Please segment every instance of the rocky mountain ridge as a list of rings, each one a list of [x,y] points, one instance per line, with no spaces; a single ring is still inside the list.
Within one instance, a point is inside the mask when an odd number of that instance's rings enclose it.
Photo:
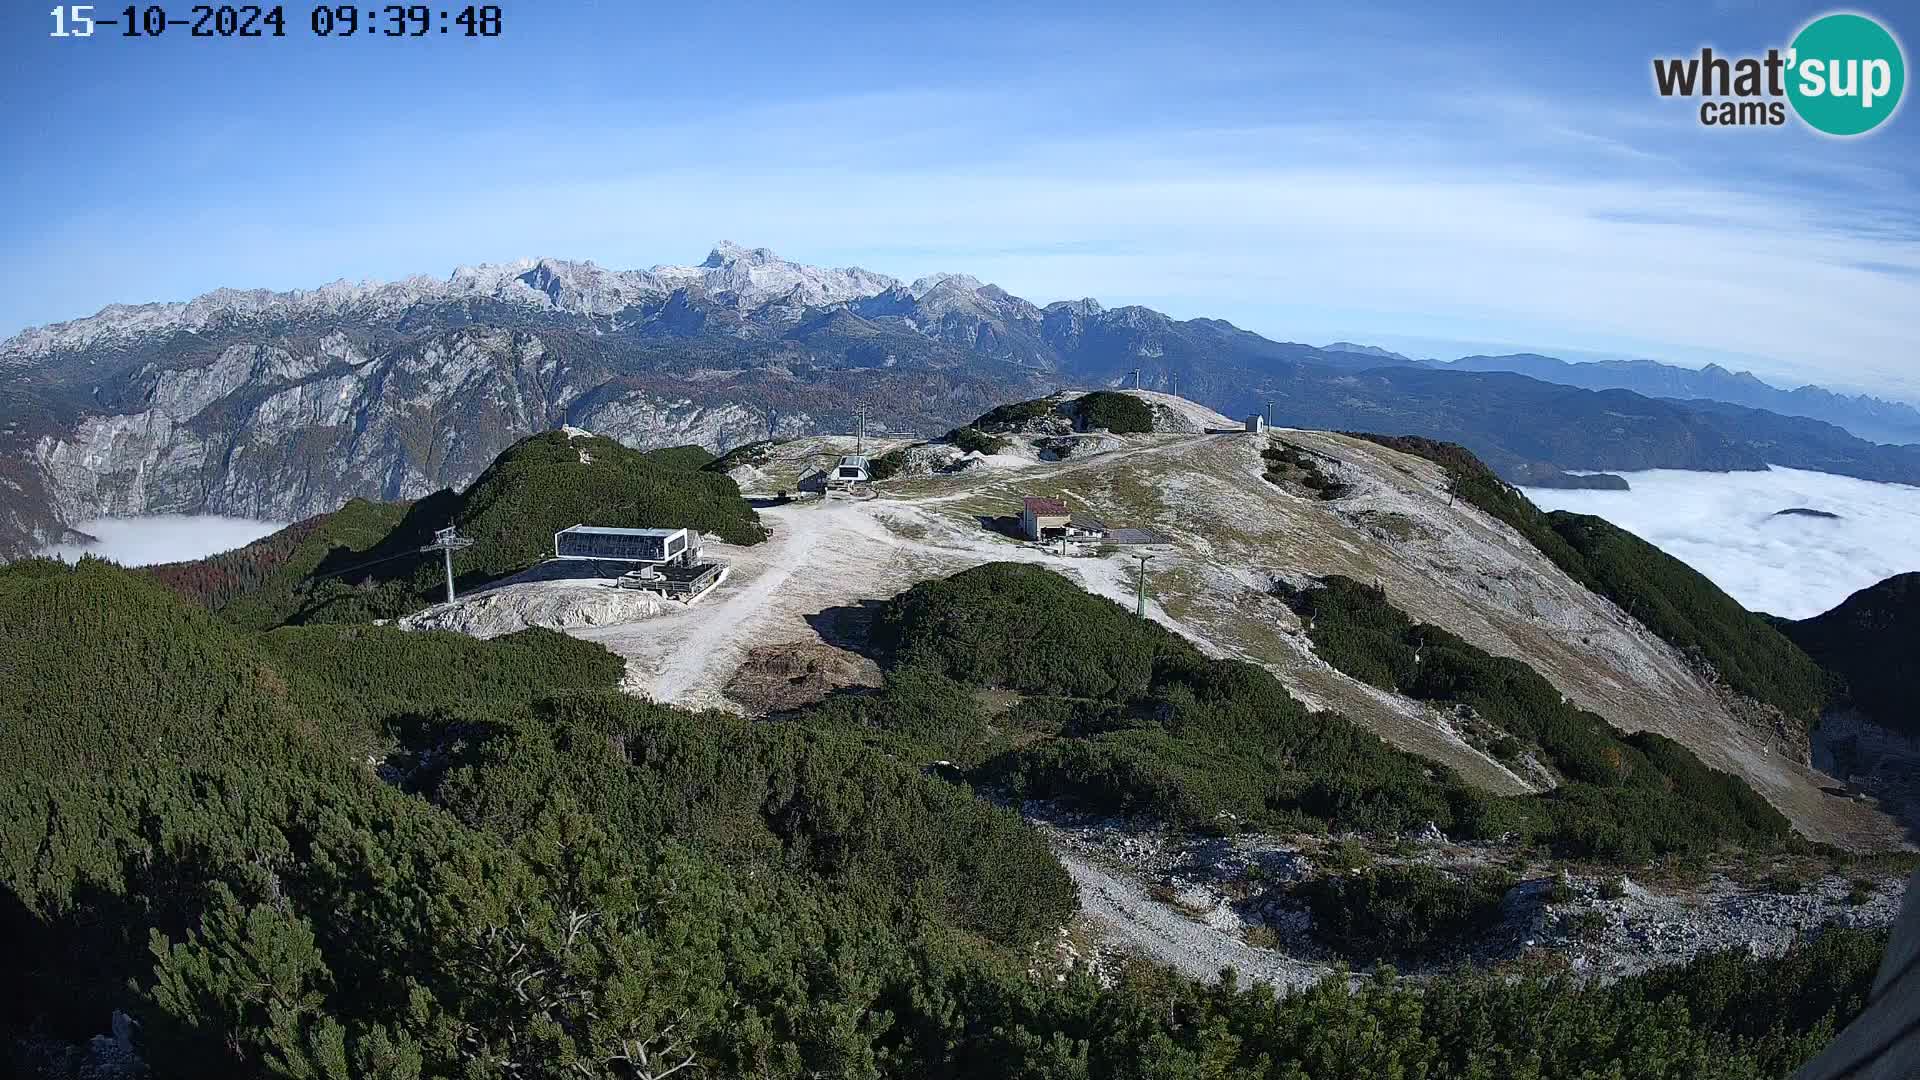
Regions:
[[[239,321],[353,316],[366,317],[396,316],[417,305],[485,300],[588,317],[607,317],[682,290],[698,290],[707,297],[749,312],[776,302],[814,307],[841,303],[902,287],[895,279],[858,268],[828,269],[788,262],[768,250],[722,242],[697,266],[657,265],[648,270],[610,271],[592,262],[545,258],[458,267],[446,278],[417,275],[391,282],[338,280],[316,288],[285,291],[218,289],[182,303],[112,304],[91,316],[28,329],[0,343],[0,362],[21,365],[59,351],[102,346],[145,335],[174,331],[203,332]],[[929,290],[938,282],[924,278]]]
[[[447,277],[330,285],[288,292],[220,290],[181,304],[114,305],[91,317],[27,331],[0,345],[0,558],[61,540],[73,525],[101,516],[178,512],[292,519],[330,510],[350,498],[408,499],[469,480],[492,456],[523,435],[573,423],[643,448],[693,443],[715,450],[766,437],[851,430],[861,402],[875,424],[932,436],[998,404],[1067,388],[1130,385],[1170,392],[1235,417],[1269,409],[1282,424],[1423,435],[1465,443],[1511,482],[1542,482],[1565,472],[1650,468],[1756,469],[1774,463],[1920,484],[1920,447],[1876,447],[1827,424],[1740,408],[1567,388],[1516,375],[1428,370],[1372,349],[1277,342],[1216,319],[1180,320],[1141,306],[1107,308],[1090,298],[1039,305],[963,274],[935,274],[907,282],[856,268],[824,269],[787,261],[766,250],[721,243],[699,265],[620,271],[555,258],[462,268]]]
[[[95,517],[181,511],[292,519],[330,510],[348,498],[405,499],[465,481],[514,438],[568,423],[645,447],[696,443],[716,450],[760,438],[851,428],[855,403],[868,399],[882,423],[934,433],[1009,396],[1031,396],[1063,382],[1112,382],[1111,370],[1137,356],[1178,357],[1194,369],[1210,360],[1290,348],[1206,319],[1186,324],[1143,308],[1106,309],[1090,299],[1040,307],[962,274],[935,274],[908,283],[857,268],[823,269],[786,261],[765,249],[721,243],[700,264],[624,272],[555,258],[459,268],[446,278],[333,284],[306,291],[219,290],[180,304],[112,305],[93,316],[24,332],[0,344],[0,379],[10,390],[0,411],[0,556],[59,540],[72,525]]]
[[[1643,359],[1572,363],[1555,357],[1524,353],[1498,356],[1469,356],[1432,366],[1448,370],[1519,373],[1555,383],[1597,390],[1622,389],[1653,397],[1687,400],[1703,399],[1825,421],[1870,441],[1899,444],[1920,442],[1920,410],[1910,404],[1862,394],[1842,394],[1811,384],[1788,389],[1773,386],[1748,371],[1735,372],[1712,362],[1697,370]]]

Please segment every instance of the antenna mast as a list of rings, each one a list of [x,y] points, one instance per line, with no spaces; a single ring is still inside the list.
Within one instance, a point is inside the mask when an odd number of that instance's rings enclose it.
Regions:
[[[449,605],[455,601],[455,591],[452,564],[452,555],[454,551],[470,547],[476,542],[472,539],[458,536],[454,527],[450,524],[447,528],[436,531],[434,541],[420,549],[423,554],[437,550],[444,555],[446,591],[446,601]]]

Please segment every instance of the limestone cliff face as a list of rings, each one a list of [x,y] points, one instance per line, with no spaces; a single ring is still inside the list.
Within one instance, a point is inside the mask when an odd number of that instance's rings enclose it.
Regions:
[[[694,443],[716,450],[768,435],[766,411],[720,394],[700,401],[610,385],[602,371],[579,370],[560,359],[539,335],[490,327],[452,331],[374,360],[337,332],[305,352],[281,345],[239,344],[226,348],[206,367],[165,369],[153,364],[128,376],[138,408],[83,417],[68,431],[40,436],[30,455],[54,519],[18,525],[42,543],[61,525],[97,517],[169,512],[212,512],[289,521],[333,509],[352,496],[403,500],[469,481],[508,444],[527,434],[571,423],[643,448]],[[789,412],[775,418],[775,431],[792,435],[813,425],[810,414]]]

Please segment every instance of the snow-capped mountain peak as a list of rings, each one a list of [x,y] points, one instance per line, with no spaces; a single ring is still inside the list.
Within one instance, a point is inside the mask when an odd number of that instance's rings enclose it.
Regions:
[[[896,279],[855,267],[825,268],[791,262],[764,248],[748,248],[723,240],[698,266],[656,266],[648,270],[610,270],[588,261],[541,258],[458,266],[445,279],[418,275],[392,282],[339,280],[314,288],[280,291],[219,288],[185,302],[108,305],[92,316],[30,328],[0,343],[0,358],[17,364],[58,351],[80,349],[178,330],[196,331],[229,318],[264,319],[340,314],[356,310],[386,314],[402,312],[417,304],[482,299],[543,308],[592,317],[613,315],[637,304],[660,300],[684,288],[750,313],[774,301],[784,305],[825,306],[875,296],[901,285]]]
[[[943,272],[925,276],[915,280],[908,289],[915,299],[919,299],[938,289],[958,290],[968,292],[974,292],[984,287],[979,280],[969,275]]]
[[[753,310],[775,300],[788,304],[822,306],[875,296],[900,284],[896,279],[855,267],[827,268],[786,261],[767,248],[747,248],[727,241],[716,244],[705,261],[696,267],[657,266],[649,273],[679,288],[697,284],[710,297],[727,299],[743,310]]]

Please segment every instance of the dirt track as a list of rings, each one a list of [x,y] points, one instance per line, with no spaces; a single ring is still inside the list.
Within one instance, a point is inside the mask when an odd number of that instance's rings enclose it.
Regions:
[[[1135,437],[1129,449],[1052,464],[1005,453],[966,473],[888,483],[879,499],[798,502],[761,511],[772,538],[751,548],[708,547],[734,565],[730,581],[698,606],[631,623],[569,630],[625,656],[631,691],[689,707],[739,709],[722,692],[752,647],[818,642],[836,610],[888,598],[917,582],[997,559],[1045,564],[1099,595],[1133,606],[1133,564],[1124,554],[1066,559],[983,528],[980,518],[1013,514],[1020,494],[1056,495],[1117,525],[1153,526],[1173,539],[1150,567],[1148,614],[1211,653],[1262,662],[1308,705],[1340,711],[1398,745],[1445,763],[1490,791],[1536,791],[1537,777],[1517,774],[1472,745],[1449,714],[1354,681],[1318,659],[1290,610],[1267,592],[1273,578],[1339,573],[1378,583],[1413,617],[1448,627],[1490,652],[1524,658],[1572,699],[1625,730],[1655,729],[1690,746],[1708,762],[1744,775],[1811,838],[1853,847],[1885,846],[1901,840],[1900,828],[1870,805],[1826,793],[1834,781],[1780,754],[1765,735],[1744,724],[1674,650],[1570,579],[1510,530],[1466,505],[1449,505],[1437,466],[1328,432],[1277,432],[1317,455],[1353,492],[1331,504],[1283,490],[1263,480],[1257,439],[1239,435],[1189,434]],[[824,440],[785,446],[766,474],[785,476],[838,446]],[[1199,412],[1195,426],[1226,425],[1225,418]]]

